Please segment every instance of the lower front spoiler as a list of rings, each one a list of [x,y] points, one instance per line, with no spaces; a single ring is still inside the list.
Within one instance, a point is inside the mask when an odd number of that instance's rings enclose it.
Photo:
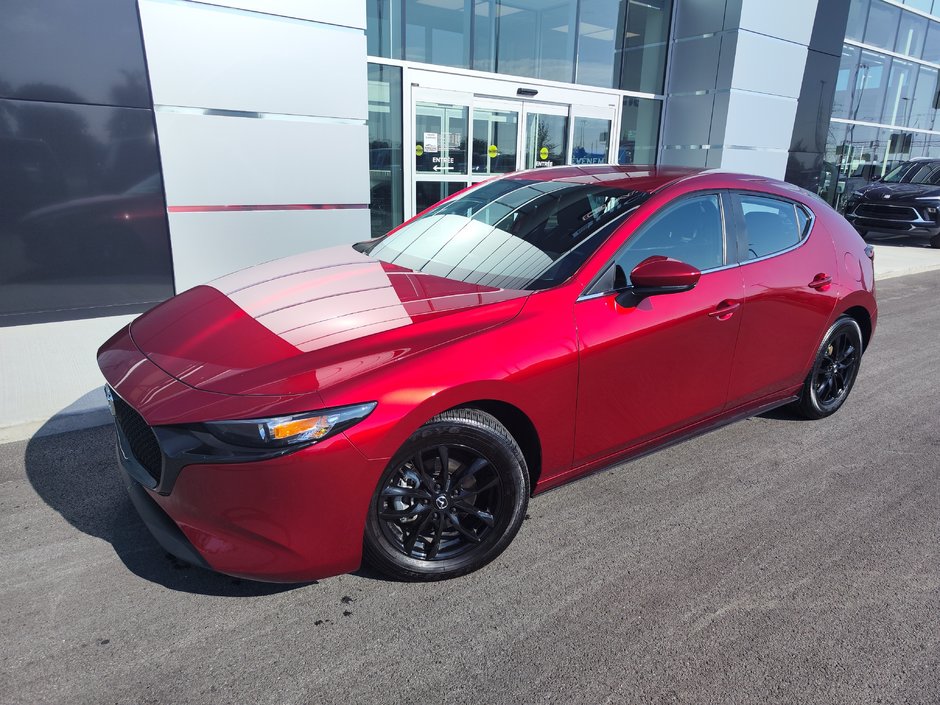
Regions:
[[[117,454],[121,470],[120,474],[135,508],[148,529],[163,549],[174,556],[186,562],[208,570],[213,569],[196,550],[177,525],[158,505],[134,477],[146,474],[146,470],[128,453],[124,449],[127,444],[119,427],[116,427],[117,435]]]

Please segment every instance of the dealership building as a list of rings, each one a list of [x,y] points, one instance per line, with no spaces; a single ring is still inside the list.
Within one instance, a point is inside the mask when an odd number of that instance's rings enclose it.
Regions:
[[[97,346],[136,315],[180,291],[258,262],[380,235],[436,201],[495,174],[562,164],[660,164],[733,170],[787,179],[837,204],[846,192],[907,157],[940,155],[938,76],[940,69],[940,0],[347,0],[94,0],[13,0],[0,7],[0,426],[9,438],[43,426],[48,432],[104,418],[104,398],[94,357]]]

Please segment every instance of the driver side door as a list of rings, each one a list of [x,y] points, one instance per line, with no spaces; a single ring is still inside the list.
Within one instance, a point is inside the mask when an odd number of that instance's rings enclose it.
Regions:
[[[736,242],[726,229],[725,207],[730,207],[726,194],[717,192],[692,194],[666,205],[631,235],[600,278],[575,304],[575,317],[579,339],[580,367],[574,460],[575,467],[591,463],[721,412],[727,400],[734,351],[744,302],[744,283],[732,249]],[[703,272],[699,281],[691,291],[650,296],[624,306],[617,302],[617,289],[629,284],[629,274],[635,265],[652,255],[662,255],[686,262]]]

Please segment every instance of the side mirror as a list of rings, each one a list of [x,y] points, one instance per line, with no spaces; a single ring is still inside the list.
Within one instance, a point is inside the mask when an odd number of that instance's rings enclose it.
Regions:
[[[871,183],[879,182],[881,180],[882,176],[879,174],[875,174],[871,179]]]
[[[699,280],[701,273],[698,269],[684,262],[657,255],[647,258],[635,266],[630,275],[631,286],[618,295],[617,302],[627,306],[631,301],[635,302],[648,296],[684,292],[693,289]]]

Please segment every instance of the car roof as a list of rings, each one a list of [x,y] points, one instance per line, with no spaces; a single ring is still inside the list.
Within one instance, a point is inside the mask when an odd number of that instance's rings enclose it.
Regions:
[[[543,182],[567,182],[603,185],[637,191],[654,192],[680,181],[708,181],[711,187],[721,183],[720,188],[783,189],[805,193],[803,189],[782,181],[762,176],[730,172],[714,169],[702,169],[671,166],[598,164],[551,167],[526,170],[508,175],[507,179],[529,180],[536,179]]]

